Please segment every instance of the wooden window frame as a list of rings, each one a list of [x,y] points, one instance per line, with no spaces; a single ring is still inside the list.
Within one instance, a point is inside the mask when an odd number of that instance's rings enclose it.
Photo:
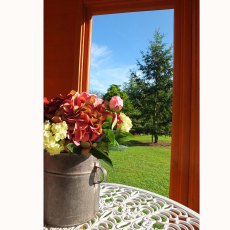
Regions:
[[[153,10],[174,9],[174,68],[172,118],[172,135],[171,158],[170,181],[170,197],[198,212],[199,212],[199,0],[90,0],[46,0],[44,6],[44,46],[44,94],[47,96],[55,96],[61,92],[65,93],[73,89],[80,91],[88,91],[89,87],[90,50],[91,46],[92,22],[92,17],[98,15]]]

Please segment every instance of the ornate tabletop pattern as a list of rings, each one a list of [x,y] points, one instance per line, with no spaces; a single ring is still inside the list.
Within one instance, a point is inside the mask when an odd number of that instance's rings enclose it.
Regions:
[[[106,230],[110,229],[115,230],[128,230],[137,229],[148,230],[152,229],[185,230],[194,230],[199,229],[199,215],[186,207],[174,201],[167,198],[151,192],[133,187],[118,184],[106,183],[101,183],[100,204],[99,212],[96,217],[88,222],[78,227],[62,228],[44,228],[44,230],[80,230],[84,229],[95,230]]]

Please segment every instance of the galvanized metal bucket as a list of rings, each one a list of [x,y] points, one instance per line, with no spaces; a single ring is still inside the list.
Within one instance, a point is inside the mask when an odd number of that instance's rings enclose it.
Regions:
[[[46,226],[63,227],[73,226],[82,224],[93,218],[99,210],[99,203],[100,183],[104,180],[106,171],[100,167],[100,164],[98,159],[91,155],[70,155],[66,153],[62,153],[58,155],[52,156],[45,152],[44,157],[44,221]],[[103,175],[103,179],[100,181],[100,171]]]

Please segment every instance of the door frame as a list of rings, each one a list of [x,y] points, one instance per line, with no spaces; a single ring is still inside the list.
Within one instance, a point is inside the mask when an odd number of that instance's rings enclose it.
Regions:
[[[172,134],[171,157],[170,180],[170,198],[179,202],[198,212],[199,212],[199,0],[90,0],[45,0],[44,5],[44,93],[47,96],[55,96],[61,92],[64,93],[74,89],[80,92],[89,90],[90,51],[91,47],[92,21],[92,17],[98,15],[132,12],[151,10],[174,9],[174,68],[173,91],[172,114]]]

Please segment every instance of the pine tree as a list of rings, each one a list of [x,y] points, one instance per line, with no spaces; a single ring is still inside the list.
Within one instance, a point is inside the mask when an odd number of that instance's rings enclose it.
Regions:
[[[154,142],[157,143],[159,134],[169,135],[171,132],[172,108],[172,78],[173,74],[172,53],[172,47],[167,48],[167,44],[163,42],[164,34],[161,34],[159,30],[157,30],[154,35],[153,41],[150,41],[149,46],[146,52],[141,51],[141,61],[137,61],[138,68],[142,74],[138,76],[136,73],[132,73],[130,80],[134,81],[137,87],[138,87],[138,91],[135,96],[136,102],[132,104],[136,105],[141,112],[145,127],[152,135],[152,143],[154,137]],[[127,95],[131,98],[133,96]]]

